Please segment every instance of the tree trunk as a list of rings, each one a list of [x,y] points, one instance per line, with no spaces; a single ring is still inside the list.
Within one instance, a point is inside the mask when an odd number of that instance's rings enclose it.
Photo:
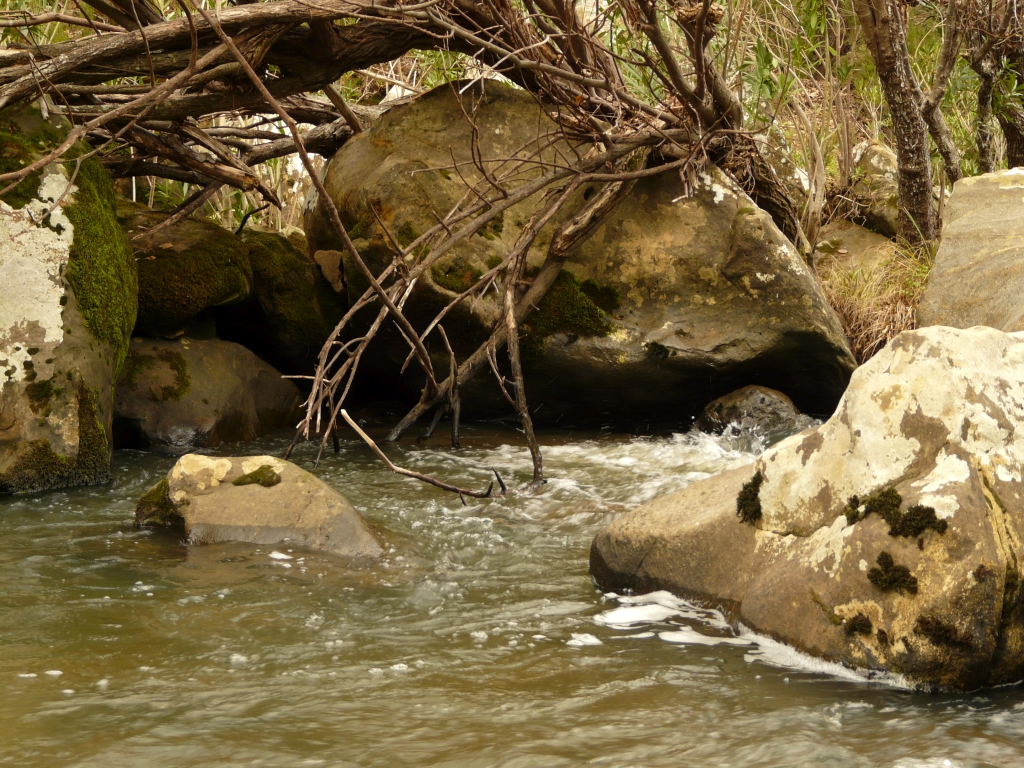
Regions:
[[[1007,168],[1024,167],[1024,111],[1019,106],[1004,104],[1003,108],[999,110],[998,119],[1006,141],[1007,159]]]
[[[977,96],[976,139],[979,169],[983,173],[991,173],[995,168],[995,154],[992,129],[993,100],[995,81],[995,74],[991,66],[980,65],[974,68],[980,79]]]
[[[854,0],[854,5],[865,35],[892,119],[898,161],[899,209],[898,234],[910,243],[917,244],[935,239],[935,218],[927,126],[922,115],[923,96],[912,70],[902,9],[898,0]]]

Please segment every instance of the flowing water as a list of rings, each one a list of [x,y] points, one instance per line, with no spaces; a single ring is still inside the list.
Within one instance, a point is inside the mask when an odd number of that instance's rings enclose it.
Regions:
[[[911,768],[1024,765],[1024,689],[1010,688],[963,696],[918,694],[809,659],[723,623],[720,615],[661,594],[640,598],[601,595],[587,576],[588,547],[594,532],[628,507],[752,459],[755,454],[706,435],[652,439],[546,436],[545,465],[551,482],[537,495],[470,503],[384,471],[362,444],[346,443],[323,461],[318,474],[345,494],[395,545],[385,564],[359,571],[319,554],[238,544],[186,548],[172,535],[132,530],[134,500],[173,464],[168,458],[134,451],[117,454],[114,485],[0,501],[0,764],[43,766],[631,766],[849,766]],[[490,466],[518,484],[529,478],[529,455],[522,446],[501,447],[510,436],[480,427],[463,435],[467,448],[457,454],[436,445],[387,448],[397,463],[483,488]],[[220,451],[281,454],[285,442],[270,439]],[[295,458],[309,468],[315,452],[304,445]]]

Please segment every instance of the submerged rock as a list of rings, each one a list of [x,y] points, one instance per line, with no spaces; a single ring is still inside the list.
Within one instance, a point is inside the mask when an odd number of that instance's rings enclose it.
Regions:
[[[301,397],[295,385],[242,346],[226,341],[185,339],[174,341],[136,338],[132,340],[129,356],[117,384],[115,403],[115,429],[119,447],[151,446],[171,452],[181,453],[197,447],[212,447],[224,442],[255,439],[272,430],[293,426],[299,416]]]
[[[718,434],[728,430],[736,434],[745,433],[768,436],[813,426],[815,422],[812,418],[800,413],[791,400],[782,392],[755,385],[751,385],[709,403],[697,421],[697,427],[703,431]]]
[[[764,453],[750,469],[727,472],[633,510],[597,534],[591,550],[591,570],[602,589],[664,589],[726,604],[743,623],[814,655],[856,667],[892,671],[924,685],[965,689],[1017,681],[1024,677],[1024,587],[1021,583],[1024,533],[1024,385],[1019,374],[1024,360],[1024,336],[977,327],[966,331],[938,327],[903,333],[855,373],[837,413],[821,426],[786,439]]]
[[[126,356],[130,332],[135,322],[137,282],[135,261],[124,233],[118,225],[114,189],[109,175],[96,159],[84,160],[69,188],[74,165],[52,164],[27,178],[0,201],[0,495],[106,482],[110,478],[112,398],[112,383]],[[0,172],[11,172],[31,162],[66,135],[67,125],[29,110],[0,121]]]
[[[1022,221],[1024,186],[1024,169],[1017,168],[963,179],[957,182],[945,208],[942,238],[925,290],[918,307],[917,322],[919,326],[943,325],[961,328],[984,325],[1008,332],[1024,330],[1024,225]]]
[[[308,472],[289,462],[269,456],[216,457],[188,454],[179,459],[167,476],[142,497],[136,511],[135,526],[184,526],[190,544],[204,544],[235,541],[263,545],[287,544],[347,557],[377,559],[384,553],[383,541],[345,498]]]

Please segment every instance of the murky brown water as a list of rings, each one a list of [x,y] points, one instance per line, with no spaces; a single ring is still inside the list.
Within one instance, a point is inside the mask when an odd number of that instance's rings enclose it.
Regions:
[[[35,766],[579,766],[849,766],[909,768],[1024,765],[1024,689],[1012,688],[966,696],[915,694],[797,657],[749,635],[733,636],[715,616],[661,595],[634,605],[596,592],[586,571],[591,535],[622,509],[753,457],[706,437],[641,440],[602,438],[567,444],[563,435],[544,455],[551,482],[540,495],[460,505],[458,499],[382,471],[360,444],[346,443],[340,456],[327,455],[319,473],[390,533],[397,548],[385,565],[355,573],[329,558],[278,548],[292,560],[271,559],[269,549],[240,545],[187,548],[171,537],[131,529],[134,501],[173,461],[133,451],[118,454],[115,485],[0,501],[0,764]],[[459,453],[413,446],[387,449],[401,464],[482,485],[491,465],[521,483],[529,477],[529,455],[520,447],[497,447],[505,437],[479,429],[464,436],[471,447]],[[245,445],[245,453],[281,453],[283,440]],[[296,455],[307,466],[315,452],[307,446]]]

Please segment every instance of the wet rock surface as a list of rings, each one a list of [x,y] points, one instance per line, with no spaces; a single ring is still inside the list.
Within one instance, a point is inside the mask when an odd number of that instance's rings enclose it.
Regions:
[[[1024,233],[1021,223],[1024,219],[1024,169],[1015,169],[962,179],[957,182],[945,208],[942,238],[929,279],[917,311],[918,326],[943,325],[961,328],[984,325],[1008,332],[1024,330]]]
[[[801,414],[788,397],[779,391],[755,385],[751,385],[709,403],[697,421],[697,427],[702,431],[720,435],[727,431],[732,434],[746,433],[761,436],[769,436],[813,426],[815,422],[811,417]]]
[[[151,447],[173,453],[181,453],[199,447],[213,447],[221,443],[254,439],[270,431],[293,426],[299,416],[300,395],[296,386],[250,351],[239,345],[227,341],[183,339],[175,341],[136,338],[132,342],[129,356],[117,384],[115,403],[115,435],[119,447]]]
[[[1024,418],[1024,390],[1018,373],[1024,360],[1024,338],[985,328],[964,330],[936,327],[901,334],[855,374],[837,413],[827,423],[789,438],[769,449],[749,469],[731,471],[640,507],[598,533],[591,550],[591,571],[603,589],[666,589],[724,604],[745,624],[817,656],[856,667],[888,670],[923,685],[965,689],[1018,681],[1024,676],[1024,596],[1020,580],[1024,526],[1024,448],[1018,428]]]
[[[377,559],[384,553],[383,541],[343,496],[306,471],[289,462],[269,456],[218,457],[187,454],[179,459],[167,476],[142,497],[136,511],[136,526],[184,526],[190,544],[206,544],[233,541],[265,545],[290,545],[352,558]]]

